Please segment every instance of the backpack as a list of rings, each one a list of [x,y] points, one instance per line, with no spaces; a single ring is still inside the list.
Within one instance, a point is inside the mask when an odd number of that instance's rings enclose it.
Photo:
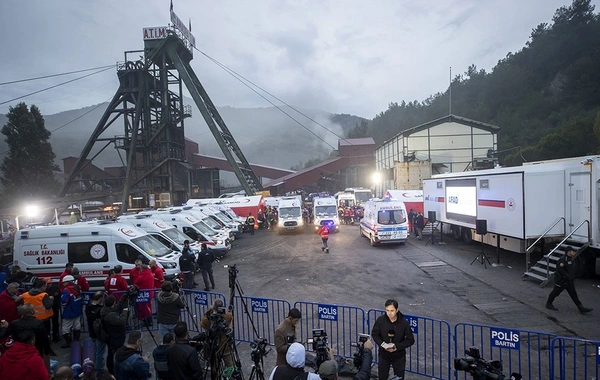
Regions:
[[[104,328],[103,327],[102,319],[99,317],[94,320],[92,328],[98,340],[102,343],[107,343],[109,338],[108,334]]]

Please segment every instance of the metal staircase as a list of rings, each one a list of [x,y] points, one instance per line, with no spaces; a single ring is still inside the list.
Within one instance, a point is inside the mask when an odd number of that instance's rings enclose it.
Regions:
[[[562,239],[549,253],[545,255],[539,260],[531,268],[527,268],[526,272],[522,276],[523,279],[531,278],[541,281],[540,287],[544,287],[553,281],[553,275],[556,269],[556,264],[560,258],[565,255],[565,247],[570,246],[576,251],[574,258],[583,252],[590,244],[589,221],[585,220],[581,224]],[[584,243],[572,240],[571,237],[576,231],[585,224],[588,224],[588,242]],[[555,223],[527,249],[527,267],[529,264],[530,256],[530,252],[539,241],[547,235],[550,230],[557,224],[566,219],[562,218]]]

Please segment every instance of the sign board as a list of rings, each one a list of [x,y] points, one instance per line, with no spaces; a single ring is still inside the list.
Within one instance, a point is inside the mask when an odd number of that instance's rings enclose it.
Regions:
[[[338,308],[336,305],[318,304],[318,318],[323,320],[336,321],[338,320]]]
[[[268,313],[268,303],[267,299],[257,298],[251,298],[251,301],[252,311],[258,313]]]
[[[143,38],[144,40],[148,40],[163,39],[167,37],[167,27],[162,26],[164,27],[147,27],[143,28]]]
[[[404,316],[408,323],[411,329],[413,334],[418,334],[418,317],[413,316],[404,314]]]
[[[140,291],[139,295],[136,298],[136,303],[148,303],[151,301],[150,296],[150,291],[144,290],[145,291]]]
[[[195,38],[189,30],[185,25],[173,11],[171,11],[171,21],[174,27],[178,29],[187,40],[188,40],[192,47],[196,47]]]
[[[84,305],[88,305],[90,302],[91,297],[92,293],[84,292],[81,295],[82,302]]]
[[[207,293],[201,292],[195,292],[194,295],[194,303],[198,305],[208,305],[208,297]]]
[[[490,329],[490,338],[492,347],[506,348],[511,349],[520,350],[520,336],[519,331],[497,328]]]

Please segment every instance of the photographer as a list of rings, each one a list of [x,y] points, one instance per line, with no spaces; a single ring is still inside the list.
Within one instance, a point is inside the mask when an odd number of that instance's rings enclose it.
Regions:
[[[180,310],[186,307],[178,293],[173,292],[173,286],[171,281],[164,281],[161,287],[161,292],[159,292],[157,298],[158,302],[157,307],[157,314],[158,328],[160,333],[163,337],[168,333],[173,334],[175,325],[179,320]]]
[[[126,337],[126,329],[128,309],[123,307],[125,306],[128,300],[127,296],[122,297],[117,304],[117,302],[114,296],[108,296],[104,301],[104,306],[100,312],[102,327],[108,334],[108,338],[107,345],[108,349],[107,360],[107,368],[110,374],[114,374],[114,363],[113,358],[116,351],[124,344]]]
[[[276,364],[277,366],[286,364],[286,354],[291,344],[297,341],[296,331],[295,327],[302,317],[301,312],[297,308],[293,308],[288,312],[288,316],[280,323],[275,332],[274,341],[277,354]]]
[[[221,354],[226,367],[230,367],[233,366],[233,361],[231,355],[231,346],[228,341],[228,336],[230,331],[230,326],[233,319],[233,315],[225,310],[223,300],[217,299],[204,315],[201,322],[201,327],[205,329],[209,332],[209,342],[218,350],[211,352],[211,359],[217,360]],[[216,368],[218,363],[211,363],[211,367]]]
[[[364,343],[364,347],[362,349],[362,363],[359,372],[354,375],[353,380],[367,380],[371,378],[371,368],[373,357],[372,351],[373,347],[373,343],[369,340]],[[338,363],[334,360],[329,360],[324,362],[323,362],[319,368],[319,377],[323,380],[338,380]]]
[[[150,367],[148,359],[142,356],[142,333],[138,330],[134,330],[129,335],[126,345],[118,349],[114,357],[115,376],[117,380],[144,380],[150,378]]]
[[[268,380],[288,380],[292,379],[305,380],[318,380],[320,379],[319,375],[312,373],[305,372],[305,354],[306,356],[305,347],[299,343],[292,343],[287,350],[286,357],[286,363],[283,365],[279,365],[274,368]]]
[[[395,375],[404,380],[406,360],[406,349],[415,343],[415,340],[411,329],[403,314],[398,309],[398,301],[389,298],[385,303],[385,310],[386,314],[377,318],[371,332],[372,337],[379,347],[379,352],[378,375],[380,380],[387,380],[389,376],[389,371],[390,365],[393,367]]]
[[[174,328],[176,341],[167,350],[167,363],[173,379],[178,380],[202,380],[203,376],[201,367],[197,352],[195,348],[189,345],[189,334],[186,322],[178,322]]]

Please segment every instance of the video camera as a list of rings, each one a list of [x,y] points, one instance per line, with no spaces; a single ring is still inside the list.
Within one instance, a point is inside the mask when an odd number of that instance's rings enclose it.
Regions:
[[[140,288],[136,285],[130,285],[125,292],[124,295],[127,299],[134,301],[139,296],[140,292]]]
[[[203,332],[194,336],[188,341],[188,345],[192,346],[193,347],[199,352],[202,350],[207,339],[206,333]]]
[[[308,339],[308,343],[312,345],[312,350],[316,352],[316,360],[317,368],[319,368],[322,363],[333,358],[329,358],[327,334],[324,329],[312,329],[312,339]]]
[[[517,380],[523,379],[521,375],[517,373],[512,373],[510,378],[505,376],[503,373],[503,366],[501,361],[487,361],[480,356],[480,351],[476,348],[473,347],[465,351],[466,358],[454,358],[454,368],[458,371],[464,371],[470,374],[474,380],[502,380],[506,379]]]
[[[367,334],[359,333],[359,335],[358,342],[354,343],[351,343],[351,345],[357,347],[357,348],[353,356],[353,363],[356,368],[359,369],[362,367],[362,364],[364,356],[364,344],[369,340],[370,336],[371,335]]]
[[[208,314],[207,317],[211,322],[210,330],[214,332],[218,332],[227,333],[227,323],[224,317],[226,311],[226,307],[217,307],[214,311]]]
[[[260,338],[260,337],[251,342],[250,345],[252,349],[251,354],[251,359],[256,363],[262,359],[262,357],[266,356],[270,350],[268,352],[266,349],[268,342],[266,338]]]

